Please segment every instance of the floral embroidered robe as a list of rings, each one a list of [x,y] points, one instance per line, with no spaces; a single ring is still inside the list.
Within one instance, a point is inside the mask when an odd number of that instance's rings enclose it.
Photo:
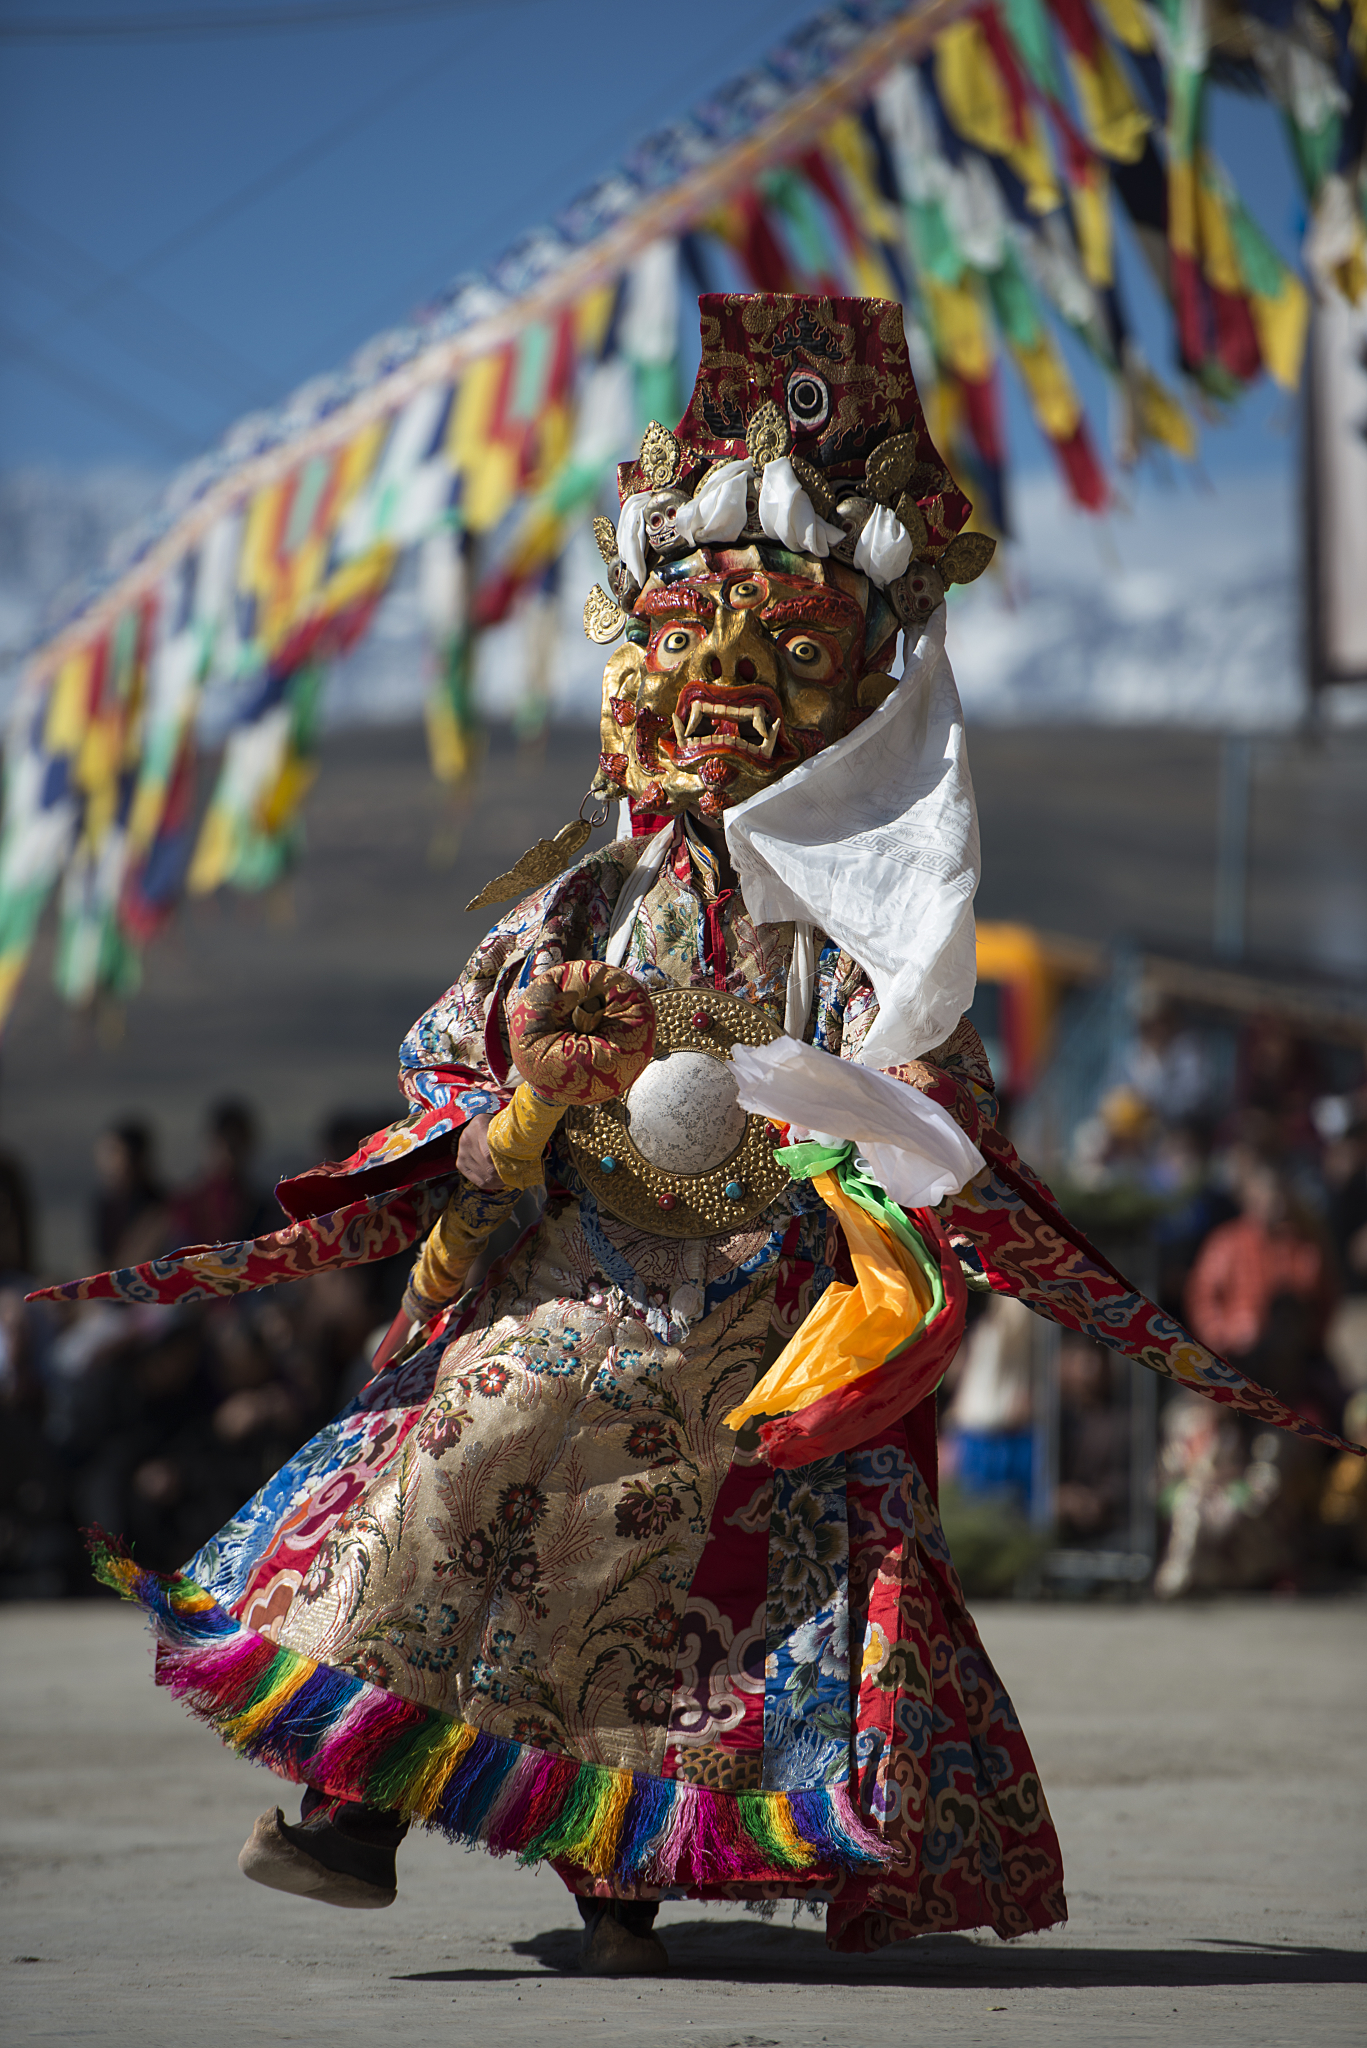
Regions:
[[[663,1785],[702,1787],[720,1804],[785,1791],[792,1813],[836,1790],[884,1862],[829,1856],[760,1876],[721,1850],[693,1856],[686,1882],[642,1883],[617,1864],[553,1857],[573,1890],[649,1895],[826,1897],[833,1944],[862,1950],[933,1929],[990,1926],[1006,1938],[1065,1918],[1060,1850],[1020,1725],[969,1619],[937,1516],[933,1404],[836,1457],[778,1472],[723,1423],[835,1275],[851,1276],[838,1226],[805,1182],[733,1235],[694,1243],[655,1237],[600,1212],[561,1150],[551,1148],[545,1213],[411,1361],[383,1373],[187,1566],[188,1577],[244,1628],[309,1660],[505,1744]],[[640,841],[612,845],[518,908],[489,935],[454,988],[412,1030],[401,1054],[413,1114],[349,1165],[353,1183],[373,1185],[512,1091],[501,1006],[509,988],[567,958],[602,957],[616,895],[641,852]],[[682,827],[636,918],[625,965],[647,985],[723,988],[782,1013],[793,928],[753,925],[737,894],[720,891],[708,851]],[[826,945],[808,1033],[833,1055],[852,1055],[876,1011],[862,970]],[[963,1025],[933,1059],[978,1126],[991,1114],[991,1079],[972,1029]],[[686,1279],[704,1287],[704,1312],[686,1329],[669,1321],[669,1295]]]

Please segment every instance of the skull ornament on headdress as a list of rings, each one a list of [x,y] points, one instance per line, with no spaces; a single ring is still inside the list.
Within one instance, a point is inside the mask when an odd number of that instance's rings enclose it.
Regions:
[[[857,726],[895,687],[887,669],[899,630],[923,627],[950,582],[972,580],[991,560],[992,540],[960,531],[971,512],[930,439],[911,373],[899,306],[893,302],[758,294],[701,298],[702,358],[689,407],[674,433],[652,421],[637,461],[619,466],[620,521],[594,523],[613,598],[595,586],[585,607],[585,632],[601,644],[626,636],[605,669],[598,796],[624,792],[653,810],[692,809],[712,816],[747,799]]]

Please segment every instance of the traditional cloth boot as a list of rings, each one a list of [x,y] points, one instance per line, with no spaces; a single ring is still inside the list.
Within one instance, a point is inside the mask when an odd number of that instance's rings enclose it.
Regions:
[[[588,1898],[580,1896],[575,1899],[585,1928],[577,1967],[581,1973],[614,1977],[666,1975],[670,1966],[666,1949],[652,1928],[659,1908],[655,1902]]]
[[[409,1825],[383,1810],[332,1799],[310,1787],[305,1790],[299,1824],[289,1825],[278,1807],[261,1815],[238,1858],[239,1868],[252,1882],[343,1908],[379,1908],[392,1904],[397,1894],[396,1853]]]

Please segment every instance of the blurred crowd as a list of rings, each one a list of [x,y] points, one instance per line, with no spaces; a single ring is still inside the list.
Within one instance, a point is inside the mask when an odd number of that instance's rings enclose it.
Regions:
[[[25,1175],[16,1160],[0,1154],[0,1598],[50,1598],[93,1594],[81,1531],[95,1525],[130,1540],[140,1561],[163,1571],[179,1567],[366,1381],[371,1355],[400,1305],[407,1259],[327,1273],[262,1292],[183,1307],[24,1303],[24,1293],[36,1283],[32,1205]],[[156,1133],[143,1119],[121,1120],[99,1134],[93,1149],[88,1271],[138,1263],[183,1245],[237,1240],[279,1227],[287,1220],[257,1171],[257,1122],[249,1105],[232,1100],[214,1103],[204,1120],[200,1169],[185,1185],[167,1186],[159,1169]],[[372,1115],[339,1112],[320,1133],[320,1157],[345,1158],[368,1132],[391,1120],[383,1108]]]
[[[1113,1059],[1111,1080],[1051,1171],[1064,1206],[1118,1264],[1205,1343],[1316,1423],[1367,1443],[1367,1073],[1359,1047],[1314,1044],[1266,1016],[1230,1027],[1150,1001]],[[32,1206],[22,1166],[0,1152],[0,1599],[91,1594],[81,1531],[96,1524],[131,1541],[140,1560],[163,1571],[182,1565],[289,1456],[358,1391],[402,1297],[408,1258],[322,1275],[264,1292],[179,1308],[23,1302],[36,1277]],[[1252,1589],[1317,1590],[1367,1572],[1367,1465],[1220,1408],[1045,1322],[1011,1299],[981,1295],[940,1397],[947,1532],[972,1593],[1155,1589],[1163,1597]],[[180,1187],[163,1180],[153,1127],[134,1118],[100,1132],[93,1150],[88,1271],[137,1263],[179,1246],[251,1237],[285,1220],[257,1170],[257,1125],[249,1105],[222,1100],[205,1115],[199,1172]],[[340,1160],[389,1116],[339,1112],[319,1134],[319,1156]]]
[[[1142,1005],[1094,1111],[1077,1125],[1054,1180],[1066,1208],[1114,1260],[1205,1344],[1314,1423],[1367,1444],[1367,1069],[1360,1046],[1313,1042],[1275,1016],[1250,1016],[1237,1026],[1152,998]],[[953,1507],[977,1533],[995,1513],[997,1576],[1018,1585],[1053,1567],[1085,1587],[1150,1581],[1161,1597],[1252,1589],[1317,1590],[1367,1572],[1367,1462],[1251,1421],[1166,1382],[1146,1391],[1143,1370],[1066,1333],[1042,1339],[1039,1320],[1010,1300],[982,1301],[941,1397]]]

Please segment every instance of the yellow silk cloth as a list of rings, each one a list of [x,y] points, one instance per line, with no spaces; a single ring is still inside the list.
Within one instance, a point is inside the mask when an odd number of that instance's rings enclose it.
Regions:
[[[751,1395],[724,1419],[735,1430],[753,1418],[797,1412],[884,1364],[889,1357],[909,1343],[933,1306],[930,1285],[908,1251],[844,1193],[833,1174],[824,1172],[813,1178],[813,1186],[841,1224],[856,1274],[856,1285],[833,1282]]]
[[[502,1216],[496,1211],[487,1219],[471,1222],[462,1215],[459,1194],[452,1197],[430,1233],[410,1274],[406,1298],[410,1313],[423,1320],[463,1292],[466,1276]]]
[[[469,1271],[491,1235],[509,1211],[496,1193],[492,1200],[466,1185],[454,1194],[424,1244],[410,1277],[405,1300],[412,1314],[422,1320],[462,1292]],[[505,1190],[516,1191],[543,1183],[543,1151],[564,1113],[564,1108],[546,1104],[525,1082],[518,1087],[509,1105],[490,1120],[487,1134],[491,1158]]]
[[[505,1187],[523,1189],[541,1185],[544,1181],[543,1152],[565,1112],[566,1104],[552,1105],[541,1099],[525,1081],[519,1085],[509,1105],[493,1117],[486,1132],[491,1159]]]

